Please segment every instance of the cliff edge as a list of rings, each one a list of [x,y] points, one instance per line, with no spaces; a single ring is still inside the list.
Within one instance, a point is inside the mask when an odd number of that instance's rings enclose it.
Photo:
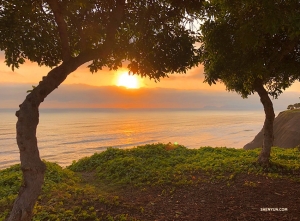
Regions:
[[[275,119],[274,124],[274,137],[275,137],[273,146],[275,146],[283,148],[293,148],[299,145],[300,145],[300,112],[299,108],[294,110],[289,110],[281,112]],[[262,147],[263,141],[263,132],[262,130],[255,136],[254,140],[247,144],[242,148],[246,149],[252,149],[260,147]]]

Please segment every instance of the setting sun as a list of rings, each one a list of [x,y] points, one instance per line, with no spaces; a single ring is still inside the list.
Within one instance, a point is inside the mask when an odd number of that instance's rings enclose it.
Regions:
[[[129,75],[129,74],[125,72],[126,73],[123,73],[118,77],[117,82],[117,86],[123,86],[127,88],[139,88],[140,86],[138,78],[136,75]]]

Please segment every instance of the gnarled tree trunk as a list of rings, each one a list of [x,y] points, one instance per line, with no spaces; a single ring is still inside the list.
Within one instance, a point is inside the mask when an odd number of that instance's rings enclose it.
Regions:
[[[14,203],[13,208],[7,220],[10,221],[27,221],[31,220],[33,208],[40,193],[44,179],[44,175],[46,168],[43,162],[41,161],[37,144],[36,132],[39,121],[39,113],[38,108],[42,101],[66,79],[68,75],[74,71],[80,66],[85,63],[95,59],[102,59],[107,57],[111,52],[115,42],[115,35],[119,26],[123,18],[125,4],[125,0],[117,0],[115,8],[111,12],[110,22],[106,28],[106,38],[102,46],[97,49],[89,49],[81,53],[76,57],[71,57],[70,50],[64,51],[64,48],[68,48],[68,39],[66,27],[64,23],[63,16],[60,12],[57,1],[52,0],[48,0],[49,5],[51,6],[54,13],[62,43],[62,47],[63,63],[49,72],[47,76],[38,84],[26,98],[23,103],[19,106],[21,108],[15,113],[18,119],[16,127],[17,131],[17,143],[20,151],[21,169],[23,173],[23,182],[18,195]]]
[[[255,91],[257,92],[260,97],[261,103],[263,104],[265,115],[265,119],[263,128],[264,134],[263,145],[262,150],[260,154],[258,159],[258,163],[264,166],[268,166],[269,164],[269,160],[270,156],[271,148],[273,145],[274,138],[273,129],[273,124],[275,117],[274,109],[273,108],[273,104],[266,90],[263,86],[263,84],[261,80],[256,80],[254,87]]]
[[[17,143],[20,151],[21,169],[23,173],[23,181],[17,198],[14,203],[13,209],[8,220],[13,221],[20,220],[24,221],[31,220],[32,216],[32,211],[36,201],[41,191],[41,189],[44,179],[44,173],[46,168],[43,162],[41,161],[37,144],[36,131],[39,120],[39,112],[38,110],[39,106],[47,96],[63,82],[69,74],[78,68],[82,63],[73,58],[68,61],[55,68],[48,73],[47,77],[43,77],[43,79],[35,89],[29,94],[21,105],[19,110],[15,113],[18,119],[16,127],[17,131]]]

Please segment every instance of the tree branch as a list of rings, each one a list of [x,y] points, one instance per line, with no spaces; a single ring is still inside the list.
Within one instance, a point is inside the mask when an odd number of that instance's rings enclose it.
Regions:
[[[83,61],[86,62],[107,56],[110,52],[115,42],[115,36],[117,32],[117,30],[121,23],[123,19],[124,13],[125,4],[125,0],[117,0],[116,2],[116,6],[112,11],[110,15],[110,21],[106,28],[106,36],[105,40],[101,48],[87,50],[81,53],[78,57],[78,59]]]
[[[271,70],[276,67],[277,64],[278,66],[278,63],[282,62],[282,61],[286,55],[287,56],[290,52],[291,53],[298,43],[298,39],[294,38],[296,39],[288,40],[282,44],[282,50],[277,53],[270,59],[269,68]]]
[[[54,15],[58,30],[62,48],[62,60],[65,61],[69,60],[71,56],[71,51],[70,49],[68,36],[67,29],[67,25],[63,17],[63,14],[61,10],[61,6],[60,6],[58,1],[56,0],[46,0],[50,7]]]

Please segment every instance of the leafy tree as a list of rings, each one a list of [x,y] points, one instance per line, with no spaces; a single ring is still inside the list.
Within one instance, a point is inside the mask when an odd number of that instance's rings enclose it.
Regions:
[[[17,142],[20,152],[21,167],[23,174],[23,183],[8,220],[31,220],[33,207],[41,190],[46,167],[40,158],[37,143],[36,132],[39,121],[39,106],[44,99],[64,81],[68,75],[84,63],[89,62],[90,71],[94,72],[106,66],[115,70],[122,66],[122,62],[127,61],[129,70],[131,73],[157,80],[171,73],[183,73],[198,63],[199,58],[195,44],[197,36],[188,25],[192,24],[202,4],[201,0],[178,1],[172,0],[108,0],[104,1],[90,0],[28,0],[24,1],[14,0],[0,0],[0,49],[5,51],[5,63],[13,69],[17,68],[27,60],[53,68],[26,97],[16,114],[17,118]]]
[[[259,163],[265,165],[269,164],[270,151],[273,144],[273,124],[275,116],[272,102],[269,95],[276,98],[288,87],[295,81],[300,79],[300,42],[299,38],[300,34],[300,5],[299,1],[295,0],[286,1],[278,0],[271,1],[267,0],[213,0],[211,1],[206,1],[206,18],[201,29],[201,59],[204,65],[205,73],[205,81],[212,84],[218,81],[224,83],[228,91],[235,91],[245,98],[251,94],[257,92],[263,105],[265,114],[263,147],[258,159]]]
[[[294,106],[296,109],[300,108],[300,103],[295,103]]]
[[[300,103],[296,103],[292,105],[288,105],[287,109],[291,110],[295,109],[299,109],[300,107]]]

